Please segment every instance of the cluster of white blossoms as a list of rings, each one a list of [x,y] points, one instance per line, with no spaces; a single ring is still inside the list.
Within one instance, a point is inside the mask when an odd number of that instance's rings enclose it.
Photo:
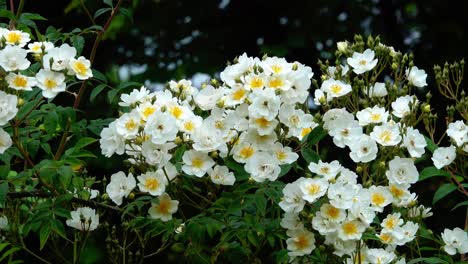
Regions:
[[[181,173],[200,178],[208,175],[213,183],[223,185],[233,185],[236,180],[234,173],[226,166],[225,159],[232,159],[243,165],[254,181],[261,182],[268,180],[273,181],[279,177],[281,166],[295,162],[299,156],[291,148],[282,144],[285,139],[299,141],[317,126],[312,116],[303,111],[307,99],[313,74],[311,68],[296,62],[292,63],[278,57],[252,58],[244,54],[221,73],[221,83],[213,82],[197,89],[188,80],[171,81],[166,90],[151,92],[143,87],[128,94],[121,95],[120,105],[128,110],[102,131],[100,141],[102,152],[107,158],[116,153],[120,155],[125,153],[134,167],[140,168],[136,181],[132,174],[127,176],[122,172],[119,176],[113,175],[107,189],[108,196],[119,206],[134,188],[159,198],[159,205],[155,203],[149,212],[151,217],[168,220],[167,214],[175,212],[177,203],[169,198],[165,188]],[[183,145],[184,150],[178,171],[175,165],[174,154]]]
[[[381,262],[360,262],[364,263],[390,263],[397,256],[392,252],[397,246],[401,246],[413,240],[419,227],[417,223],[410,221],[404,221],[400,213],[393,213],[385,216],[380,225],[376,225],[375,219],[377,215],[383,213],[387,205],[396,208],[407,208],[412,206],[416,199],[416,195],[408,190],[410,184],[416,182],[418,174],[415,166],[407,159],[397,157],[390,162],[389,168],[385,173],[388,179],[389,185],[381,186],[372,185],[367,188],[358,182],[356,173],[340,165],[339,161],[310,163],[308,168],[315,176],[311,178],[302,177],[292,183],[287,184],[283,191],[283,198],[279,205],[285,212],[280,225],[287,230],[289,257],[308,255],[315,247],[313,234],[303,222],[301,212],[306,212],[308,207],[320,201],[321,206],[308,225],[314,230],[325,237],[325,244],[334,247],[334,254],[341,257],[347,255],[351,261],[356,258],[356,245],[362,238],[364,232],[368,229],[380,230],[377,235],[386,248],[377,255],[382,257]],[[366,249],[361,251],[361,260],[370,259],[375,249]],[[365,247],[361,241],[361,248]]]
[[[310,254],[315,247],[315,237],[317,233],[325,237],[325,244],[334,248],[334,254],[340,257],[347,256],[348,263],[392,263],[397,260],[396,248],[414,240],[419,227],[418,223],[407,219],[419,219],[431,216],[430,209],[423,206],[417,206],[417,196],[409,190],[411,185],[417,182],[419,174],[413,160],[423,156],[427,144],[424,136],[418,129],[409,125],[408,118],[417,114],[419,101],[415,95],[390,96],[385,83],[375,82],[356,94],[369,99],[364,107],[350,112],[345,108],[332,107],[346,104],[347,97],[356,92],[351,83],[353,73],[359,76],[370,71],[376,67],[379,61],[372,49],[367,49],[362,53],[355,52],[346,60],[347,64],[334,67],[330,65],[323,77],[320,89],[315,90],[314,102],[318,105],[324,106],[325,112],[322,117],[323,126],[337,148],[349,148],[349,157],[361,168],[371,168],[372,161],[377,161],[377,180],[369,181],[364,178],[360,184],[356,173],[341,166],[339,161],[310,163],[308,169],[313,173],[311,177],[302,177],[284,187],[282,200],[279,205],[285,213],[280,225],[287,230],[287,245],[291,259]],[[434,151],[432,158],[435,167],[441,168],[453,162],[456,156],[456,147],[467,151],[468,129],[462,120],[449,124],[447,134],[455,144],[446,148],[440,147]],[[427,73],[413,66],[405,71],[405,84],[421,88],[426,86]],[[447,245],[449,254],[455,253],[453,247],[462,248],[468,247],[467,241],[459,237],[467,236],[464,232],[457,235],[447,232],[445,238],[454,240]],[[381,248],[368,249],[362,234],[371,229],[380,241]],[[320,209],[312,212],[312,206],[317,203],[321,204]],[[342,43],[337,47],[344,52],[347,47]],[[406,263],[403,257],[397,263]],[[361,251],[356,253],[358,244]],[[394,57],[393,48],[385,47],[391,50]]]
[[[72,80],[71,76],[75,76],[78,80],[85,80],[93,76],[90,66],[90,61],[82,57],[75,58],[77,53],[76,49],[66,44],[56,47],[52,42],[31,42],[30,34],[19,30],[9,30],[4,28],[0,28],[0,71],[4,79],[1,86],[4,91],[0,90],[0,154],[1,154],[12,145],[12,141],[8,133],[4,131],[1,127],[5,125],[16,116],[18,109],[18,104],[19,100],[17,95],[25,91],[32,91],[34,87],[42,88],[42,95],[46,98],[54,98],[57,94],[66,90],[66,85],[67,81]],[[34,62],[39,62],[41,66],[37,71],[32,69]]]

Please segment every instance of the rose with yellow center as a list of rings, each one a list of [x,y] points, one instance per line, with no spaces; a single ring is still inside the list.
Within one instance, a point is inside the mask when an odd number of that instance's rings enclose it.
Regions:
[[[378,193],[373,193],[371,197],[372,204],[376,205],[380,207],[381,206],[385,203],[386,199],[385,198],[382,194]]]
[[[129,130],[133,130],[137,127],[137,123],[132,119],[129,119],[125,124],[126,129]]]
[[[195,158],[193,158],[191,164],[192,162],[192,166],[198,169],[201,169],[202,168],[204,163],[203,160],[197,157]]]
[[[339,209],[336,208],[332,206],[330,206],[326,209],[326,213],[330,218],[335,219],[338,217],[339,217],[340,213]]]
[[[20,36],[22,35],[17,32],[10,32],[6,35],[5,39],[6,37],[7,42],[14,43],[16,44],[21,42],[22,37]]]
[[[17,75],[13,81],[13,84],[17,87],[22,87],[22,88],[26,87],[27,83],[27,79],[25,77]]]
[[[295,239],[294,244],[298,250],[304,249],[309,247],[310,245],[310,241],[308,237],[304,234],[302,235],[300,235]]]
[[[390,234],[384,233],[377,236],[381,239],[381,241],[386,244],[391,244],[393,242],[393,238]]]
[[[286,159],[287,157],[287,153],[282,150],[280,150],[276,152],[276,156],[279,161],[282,161]]]
[[[79,61],[75,61],[73,64],[73,70],[80,75],[86,75],[86,73],[88,69],[86,66],[86,65]]]
[[[181,119],[180,118],[184,112],[182,108],[183,107],[178,106],[174,106],[170,109],[170,113],[177,119]]]
[[[389,189],[393,196],[400,199],[404,194],[405,193],[403,189],[401,189],[394,185],[390,185]]]
[[[45,85],[47,89],[53,89],[57,86],[57,82],[55,80],[51,79],[47,79],[44,81],[44,85]]]
[[[347,222],[343,224],[342,227],[343,232],[347,235],[354,235],[358,233],[358,229],[356,224],[352,222]]]
[[[156,107],[152,106],[148,106],[147,108],[146,106],[142,112],[143,116],[146,118],[147,118],[151,115],[156,111]]]
[[[309,134],[312,130],[311,128],[306,128],[302,129],[301,133],[301,137],[304,137]]]
[[[269,122],[266,118],[262,117],[261,118],[257,118],[255,121],[259,127],[264,128],[268,128],[270,124],[270,120]]]
[[[282,79],[278,78],[274,78],[269,81],[269,87],[275,89],[282,87],[284,85],[284,81]]]
[[[282,67],[279,65],[272,65],[271,68],[273,72],[277,74],[281,72],[282,71]]]
[[[159,186],[160,185],[159,181],[155,178],[148,178],[150,179],[146,179],[145,184],[144,184],[147,189],[152,190],[156,190]]]
[[[195,127],[194,123],[191,121],[186,121],[183,126],[185,127],[183,128],[187,131],[193,131]]]
[[[333,84],[330,88],[330,91],[335,94],[339,94],[343,89],[343,87],[342,86],[337,84]]]
[[[245,97],[246,93],[246,91],[242,89],[238,89],[234,91],[231,96],[233,100],[239,101],[240,100]]]
[[[311,184],[308,186],[308,190],[309,194],[314,195],[320,192],[321,190],[321,186],[317,184]]]
[[[169,210],[171,206],[170,203],[170,201],[165,199],[161,199],[159,204],[154,206],[156,210],[157,211],[158,211],[162,214],[169,214]]]
[[[370,119],[374,122],[379,121],[381,118],[381,114],[371,114],[371,115]]]
[[[247,159],[251,157],[255,152],[255,150],[250,146],[246,146],[244,147],[240,150],[239,155],[240,156],[244,159]]]
[[[250,87],[253,89],[255,89],[263,87],[264,85],[263,79],[262,79],[258,77],[254,77],[250,82]]]
[[[387,143],[391,141],[392,139],[392,135],[391,131],[387,130],[384,130],[379,136],[380,140],[385,143]]]

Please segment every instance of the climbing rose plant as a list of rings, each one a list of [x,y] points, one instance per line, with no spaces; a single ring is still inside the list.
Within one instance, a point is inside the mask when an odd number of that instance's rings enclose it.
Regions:
[[[338,42],[334,63],[319,61],[320,74],[314,74],[311,67],[274,56],[254,57],[242,54],[220,72],[219,78],[195,88],[189,80],[170,81],[163,90],[154,91],[135,83],[110,84],[104,74],[91,68],[99,41],[116,13],[122,10],[119,1],[112,11],[104,27],[95,26],[65,34],[50,26],[43,36],[33,22],[44,18],[34,14],[5,15],[13,22],[0,29],[0,172],[0,259],[18,263],[25,259],[46,263],[77,263],[89,259],[91,250],[100,251],[95,254],[112,263],[142,262],[164,256],[169,261],[176,262],[182,257],[196,263],[214,262],[265,261],[281,263],[462,263],[468,250],[468,237],[464,227],[446,228],[433,232],[426,223],[434,216],[431,208],[449,199],[456,199],[454,210],[466,210],[466,158],[468,150],[467,101],[461,82],[464,72],[464,61],[434,67],[434,84],[428,84],[428,72],[417,67],[412,54],[404,54],[370,36],[365,40],[357,34],[353,42]],[[106,93],[109,103],[120,110],[113,119],[88,120],[78,109],[87,88],[91,102]],[[90,165],[95,158],[107,162],[123,162],[125,170],[118,169],[107,175],[92,175]],[[419,192],[428,184],[436,186],[431,204],[418,200]],[[432,93],[440,94],[447,106],[444,118],[438,116],[442,111],[431,106]],[[82,55],[85,34],[97,34],[89,59]]]

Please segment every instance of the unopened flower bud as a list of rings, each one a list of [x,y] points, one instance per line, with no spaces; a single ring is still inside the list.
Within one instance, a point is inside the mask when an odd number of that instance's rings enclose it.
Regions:
[[[129,199],[132,200],[135,198],[135,193],[133,192],[131,192],[128,196]]]
[[[337,45],[337,49],[341,52],[346,52],[346,51],[348,47],[348,45],[347,41],[340,41],[342,42],[338,42]]]
[[[18,101],[17,105],[20,107],[23,105],[24,105],[25,101],[23,98],[19,98]]]
[[[424,112],[429,113],[431,111],[431,107],[430,104],[426,104],[423,109]]]
[[[179,145],[183,143],[183,140],[178,136],[174,139],[174,143],[177,145]]]
[[[357,166],[356,168],[356,172],[359,173],[360,173],[364,170],[363,169],[361,166]]]

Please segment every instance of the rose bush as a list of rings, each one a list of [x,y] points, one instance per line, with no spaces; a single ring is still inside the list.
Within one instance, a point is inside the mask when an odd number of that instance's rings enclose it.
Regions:
[[[33,21],[45,19],[40,15],[2,10],[1,15],[11,21],[0,29],[0,230],[0,259],[11,262],[76,263],[104,262],[117,263],[143,262],[162,258],[167,261],[204,263],[208,262],[385,263],[462,263],[468,250],[468,235],[462,228],[432,230],[426,222],[434,216],[431,207],[450,197],[458,202],[453,209],[466,210],[466,158],[468,150],[467,101],[461,82],[464,74],[464,61],[434,67],[434,84],[427,79],[430,74],[416,66],[412,54],[405,54],[381,43],[380,38],[356,36],[353,42],[338,42],[334,63],[318,61],[322,73],[316,75],[307,65],[272,56],[257,58],[242,54],[220,72],[220,77],[196,88],[186,79],[168,82],[164,90],[152,91],[136,83],[121,83],[114,87],[102,73],[92,67],[97,47],[116,13],[125,12],[121,2],[103,1],[108,7],[97,10],[95,17],[111,11],[105,24],[63,33],[51,26],[42,35]],[[109,102],[119,106],[119,114],[113,119],[90,120],[78,110],[87,88],[90,101],[106,93]],[[113,156],[121,156],[126,168],[108,175],[91,175],[89,165],[98,155],[110,161]],[[441,110],[430,106],[433,92],[443,96],[447,105],[445,118],[437,117]],[[417,198],[429,181],[436,188],[431,205]],[[87,34],[96,34],[89,59],[81,55]]]

